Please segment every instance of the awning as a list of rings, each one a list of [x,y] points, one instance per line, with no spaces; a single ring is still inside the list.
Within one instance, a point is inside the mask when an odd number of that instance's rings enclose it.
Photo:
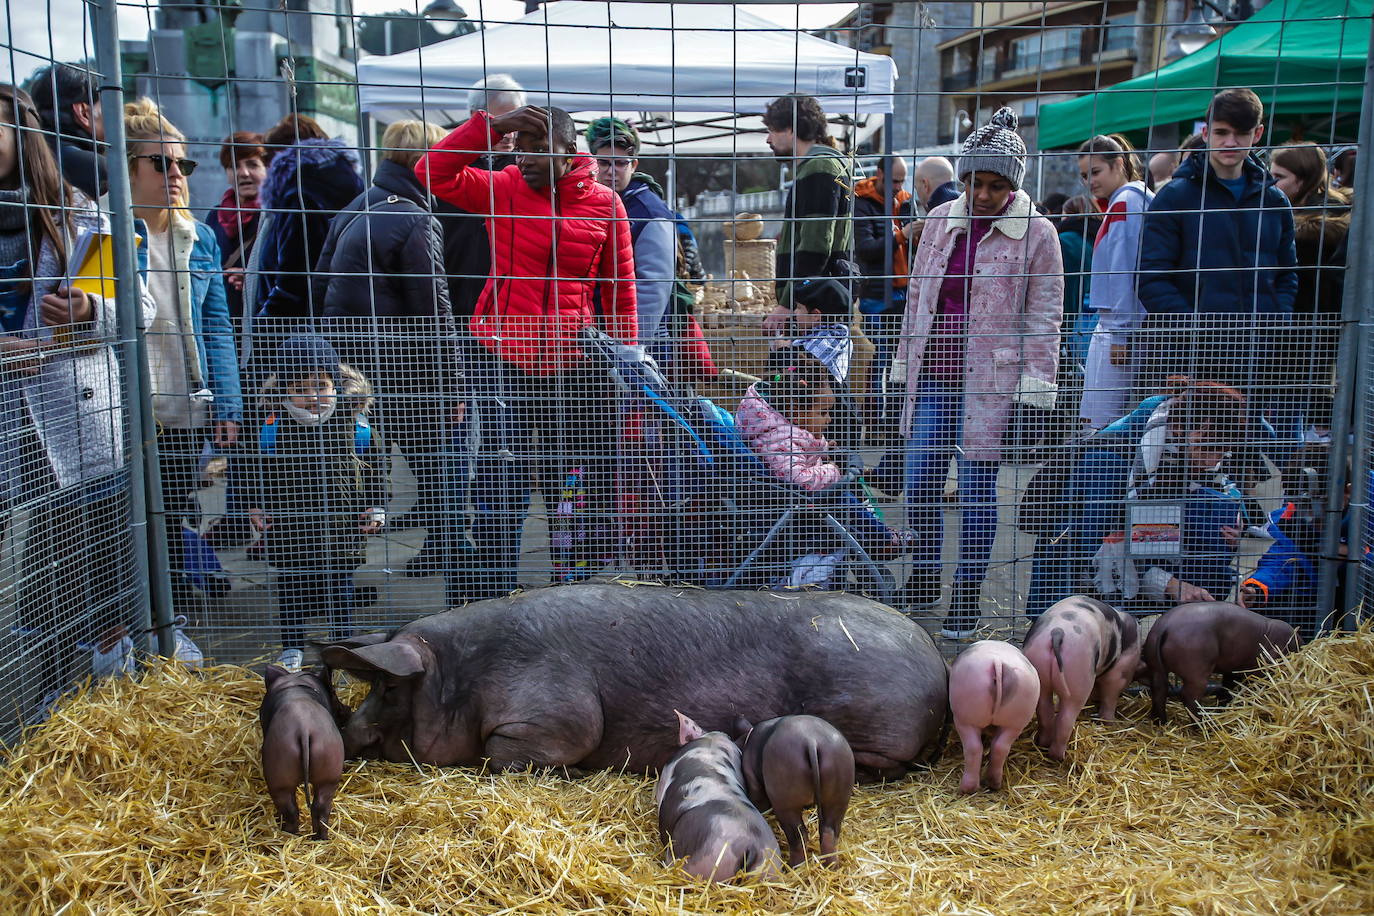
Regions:
[[[893,111],[897,70],[892,58],[862,52],[774,23],[727,4],[605,2],[601,0],[559,0],[519,19],[402,54],[364,57],[357,66],[361,108],[383,121],[418,116],[440,124],[466,120],[468,91],[491,73],[508,73],[526,88],[531,104],[559,106],[573,112],[608,111],[641,113],[633,119],[660,125],[650,143],[687,146],[683,153],[709,148],[764,153],[758,120],[735,119],[735,114],[758,114],[772,99],[792,91],[817,96],[829,115],[856,121]]]
[[[1038,145],[1042,150],[1075,146],[1095,134],[1146,130],[1153,125],[1201,120],[1213,95],[1223,87],[1251,87],[1264,102],[1266,123],[1278,125],[1300,118],[1325,119],[1360,111],[1374,0],[1273,0],[1267,6],[1198,51],[1160,69],[1074,100],[1047,105],[1038,112]]]

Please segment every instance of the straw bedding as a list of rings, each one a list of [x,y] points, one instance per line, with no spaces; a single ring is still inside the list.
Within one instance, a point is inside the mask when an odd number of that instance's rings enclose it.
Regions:
[[[279,833],[257,768],[259,679],[242,668],[218,667],[196,676],[170,664],[136,682],[104,686],[74,700],[12,753],[0,773],[0,898],[38,912],[78,912],[825,913],[1328,914],[1374,912],[1374,631],[1319,642],[1257,678],[1202,730],[1184,726],[1181,707],[1167,731],[1145,722],[1146,702],[1126,701],[1122,724],[1079,723],[1064,768],[1049,763],[1023,735],[1008,765],[1009,790],[959,798],[957,739],[936,769],[891,786],[857,788],[841,839],[842,867],[834,872],[805,867],[772,886],[705,888],[660,865],[650,779],[606,773],[572,781],[555,774],[502,775],[376,763],[352,764],[335,805],[333,839],[325,845]]]

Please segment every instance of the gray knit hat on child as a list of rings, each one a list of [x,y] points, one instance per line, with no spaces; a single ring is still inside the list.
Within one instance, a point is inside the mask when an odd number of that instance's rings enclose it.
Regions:
[[[965,139],[957,165],[956,175],[962,179],[974,172],[982,171],[995,173],[1004,177],[1010,181],[1014,189],[1020,189],[1025,173],[1025,160],[1027,149],[1023,139],[1015,132],[1019,121],[1016,114],[1011,108],[1003,107],[993,114],[988,124],[975,130]]]

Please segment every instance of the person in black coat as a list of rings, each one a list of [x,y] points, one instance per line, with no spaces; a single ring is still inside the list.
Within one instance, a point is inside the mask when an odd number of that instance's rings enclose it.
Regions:
[[[261,273],[258,314],[269,318],[302,320],[310,317],[312,269],[322,252],[332,219],[363,191],[358,154],[337,139],[306,139],[273,155],[261,193],[263,207],[271,213],[271,222],[260,233],[256,244],[262,247],[260,266]]]
[[[64,179],[94,201],[106,194],[108,182],[104,153],[104,128],[97,76],[88,69],[73,64],[57,63],[38,71],[29,81],[29,91]]]
[[[461,368],[457,336],[443,264],[442,232],[430,209],[430,198],[412,170],[422,154],[443,136],[439,128],[409,119],[391,124],[382,138],[383,155],[370,188],[347,205],[333,221],[315,270],[314,296],[320,329],[332,340],[346,362],[359,368],[375,384],[379,403],[375,415],[378,427],[400,447],[416,479],[417,500],[409,515],[413,524],[427,528],[428,535],[419,555],[407,565],[407,574],[418,576],[446,573],[452,601],[457,599],[456,561],[457,519],[445,481],[453,463],[450,446],[454,426],[461,420]]]

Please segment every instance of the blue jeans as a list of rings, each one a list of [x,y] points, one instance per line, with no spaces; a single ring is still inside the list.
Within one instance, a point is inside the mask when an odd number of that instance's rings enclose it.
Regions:
[[[943,491],[950,460],[956,456],[956,446],[962,437],[963,397],[961,389],[929,380],[921,382],[914,409],[906,463],[906,495],[908,519],[912,536],[913,569],[939,570],[943,541]],[[986,576],[997,527],[997,462],[968,460],[960,455],[957,459],[961,519],[959,561],[955,575],[956,581],[980,583]]]
[[[1096,311],[1090,309],[1086,309],[1074,317],[1068,341],[1068,351],[1074,364],[1075,369],[1086,365],[1089,347],[1099,317]]]
[[[871,379],[870,390],[875,393],[882,392],[885,402],[891,393],[886,392],[886,376],[894,356],[901,329],[906,299],[906,290],[893,290],[890,301],[884,311],[882,300],[875,298],[861,298],[860,305],[864,333],[874,345],[875,351],[870,367]],[[892,403],[885,403],[885,407],[892,407]]]

